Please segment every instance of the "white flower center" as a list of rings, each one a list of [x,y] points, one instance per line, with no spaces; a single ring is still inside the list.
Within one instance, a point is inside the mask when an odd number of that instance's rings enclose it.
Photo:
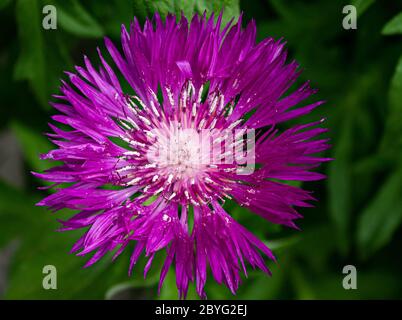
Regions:
[[[209,164],[210,156],[209,139],[192,128],[179,129],[173,125],[167,130],[156,130],[151,133],[155,136],[155,141],[148,151],[148,161],[157,165],[159,169],[164,169],[168,171],[178,178],[191,177],[197,176]]]

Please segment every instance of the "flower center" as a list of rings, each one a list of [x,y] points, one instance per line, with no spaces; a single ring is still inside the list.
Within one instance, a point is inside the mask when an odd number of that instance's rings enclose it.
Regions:
[[[209,146],[205,138],[195,130],[190,128],[180,129],[178,125],[173,123],[168,130],[154,130],[153,133],[155,141],[150,147],[148,151],[148,161],[157,165],[160,170],[165,170],[180,179],[187,178],[192,178],[204,171],[209,159]]]
[[[143,195],[138,198],[160,195],[170,201],[177,201],[183,204],[201,205],[208,203],[213,199],[221,199],[228,197],[231,181],[227,177],[228,173],[237,169],[233,159],[233,150],[237,144],[233,139],[233,129],[240,124],[240,120],[228,124],[226,117],[230,115],[233,108],[232,104],[224,105],[224,95],[218,92],[209,93],[205,101],[201,99],[203,88],[196,90],[191,82],[186,82],[176,102],[168,93],[169,99],[162,107],[153,92],[150,100],[146,105],[138,96],[133,96],[127,99],[124,105],[124,117],[118,119],[119,124],[127,131],[121,137],[134,150],[125,152],[116,170],[120,184],[125,186],[138,185],[142,190]]]

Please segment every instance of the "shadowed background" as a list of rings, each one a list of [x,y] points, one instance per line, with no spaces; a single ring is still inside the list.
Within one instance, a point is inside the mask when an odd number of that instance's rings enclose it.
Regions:
[[[304,183],[303,187],[314,191],[317,207],[300,210],[305,218],[297,222],[302,231],[290,230],[269,223],[230,203],[225,207],[233,216],[267,243],[279,260],[278,264],[270,264],[273,277],[251,269],[235,297],[227,288],[217,285],[210,276],[205,289],[210,299],[335,299],[402,298],[402,292],[402,225],[402,2],[395,0],[314,1],[310,0],[210,1],[165,0],[161,1],[133,0],[43,0],[0,0],[0,297],[10,299],[43,299],[116,298],[151,299],[158,298],[157,287],[163,254],[157,256],[146,280],[142,276],[143,260],[135,267],[132,278],[127,277],[130,250],[113,262],[108,255],[89,269],[81,268],[90,257],[77,257],[68,253],[81,232],[56,233],[57,219],[72,215],[66,210],[55,214],[33,205],[49,191],[36,190],[44,183],[30,175],[30,171],[41,171],[53,165],[49,162],[40,161],[38,156],[52,147],[42,133],[48,131],[47,123],[54,112],[48,104],[52,94],[58,93],[59,80],[67,78],[62,71],[72,71],[75,64],[82,65],[84,52],[98,64],[96,46],[105,52],[102,38],[106,35],[118,44],[121,24],[128,25],[134,14],[142,22],[157,10],[163,17],[167,12],[182,13],[189,17],[193,12],[218,11],[225,5],[225,22],[243,11],[246,23],[252,18],[256,19],[259,41],[268,36],[287,39],[290,60],[297,59],[304,69],[300,81],[310,79],[319,92],[313,99],[328,101],[311,114],[292,121],[305,123],[326,116],[333,147],[325,154],[336,159],[320,168],[329,178],[324,181]],[[342,26],[342,6],[352,3],[357,7],[357,30],[345,30]],[[57,30],[43,30],[42,25],[42,7],[48,4],[56,5],[57,13]],[[42,285],[44,265],[53,265],[57,268],[58,290],[43,290]],[[345,290],[342,285],[344,265],[354,265],[357,269],[357,290]],[[159,298],[176,299],[177,295],[173,271],[169,273]],[[197,298],[192,285],[188,298]]]

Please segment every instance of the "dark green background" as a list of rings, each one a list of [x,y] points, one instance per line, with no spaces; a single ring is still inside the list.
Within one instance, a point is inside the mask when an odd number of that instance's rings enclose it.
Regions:
[[[30,170],[41,171],[53,164],[38,160],[39,154],[52,147],[42,134],[48,130],[47,123],[54,112],[48,105],[52,93],[58,93],[59,78],[65,78],[64,70],[72,71],[74,64],[82,64],[84,52],[97,63],[96,46],[104,50],[102,36],[107,35],[118,43],[121,23],[128,24],[135,14],[141,21],[158,9],[163,16],[169,11],[191,15],[194,11],[219,10],[225,4],[225,20],[244,12],[245,20],[257,19],[259,41],[268,36],[283,37],[288,41],[289,59],[297,59],[304,69],[301,80],[311,79],[313,86],[321,89],[315,100],[323,99],[328,102],[312,114],[292,122],[307,122],[326,115],[333,146],[327,155],[337,159],[319,169],[329,175],[326,181],[304,183],[303,187],[311,189],[320,200],[315,208],[302,210],[305,218],[299,221],[301,232],[273,225],[230,204],[226,207],[238,220],[267,242],[277,256],[280,263],[272,266],[273,276],[269,277],[258,271],[250,271],[236,297],[209,278],[206,289],[209,298],[274,299],[333,299],[402,298],[402,235],[401,231],[402,207],[402,1],[349,0],[358,7],[357,30],[343,30],[342,25],[342,9],[346,1],[294,1],[274,0],[248,1],[192,1],[98,0],[94,1],[38,0],[0,0],[0,104],[0,232],[1,264],[1,279],[6,275],[6,288],[0,286],[1,296],[10,299],[49,298],[109,298],[114,297],[157,298],[156,287],[163,254],[156,260],[147,280],[142,279],[143,260],[135,269],[132,278],[127,277],[129,251],[112,264],[108,256],[90,269],[81,269],[87,259],[70,255],[68,251],[81,232],[56,233],[57,219],[72,214],[65,211],[55,214],[33,205],[48,192],[35,189],[43,183],[30,175]],[[55,4],[58,14],[58,30],[42,29],[42,9],[45,4]],[[58,272],[58,290],[42,289],[42,268],[48,264],[55,265]],[[344,290],[342,286],[342,268],[350,264],[357,267],[357,290]],[[170,271],[160,298],[177,298],[174,275]],[[188,298],[196,298],[193,286]]]

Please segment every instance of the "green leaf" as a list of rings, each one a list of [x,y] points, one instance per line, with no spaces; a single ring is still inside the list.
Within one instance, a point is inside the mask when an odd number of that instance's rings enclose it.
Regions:
[[[20,244],[13,260],[6,293],[7,299],[103,299],[109,288],[113,288],[116,283],[129,283],[133,286],[140,286],[146,288],[155,285],[161,265],[163,259],[156,259],[147,279],[143,280],[142,271],[146,263],[145,259],[140,259],[139,264],[131,278],[128,275],[129,258],[131,253],[129,245],[116,261],[111,262],[111,254],[107,254],[99,261],[89,268],[82,267],[91,256],[79,257],[69,253],[72,245],[77,241],[84,231],[71,231],[60,233],[54,231],[59,227],[56,217],[44,208],[35,206],[37,199],[4,184],[0,183],[0,221],[2,228],[0,235],[0,245],[12,239],[18,239]],[[44,275],[42,271],[45,265],[54,265],[57,270],[57,290],[45,290],[42,285]],[[67,209],[56,213],[58,219],[65,219],[73,213]]]
[[[275,252],[289,247],[295,245],[300,239],[300,237],[298,236],[290,236],[290,237],[272,240],[269,240],[265,241],[265,243],[270,249],[271,250]]]
[[[32,232],[35,232],[36,228],[40,228],[41,219],[37,217],[46,211],[42,208],[35,206],[36,200],[17,189],[7,184],[0,180],[0,223],[1,227],[0,238],[0,248],[9,241],[13,239],[18,239]]]
[[[195,13],[202,14],[205,10],[208,16],[214,11],[216,16],[221,11],[223,10],[223,23],[228,22],[232,17],[236,17],[240,14],[239,1],[237,0],[223,0],[213,1],[201,0],[197,1],[193,0],[188,1],[184,0],[166,0],[156,1],[136,0],[134,3],[135,10],[134,14],[138,16],[145,11],[148,16],[152,16],[155,12],[159,12],[161,16],[165,17],[168,13],[172,13],[178,15],[179,17],[182,11],[186,17],[189,18]]]
[[[23,123],[14,122],[11,126],[20,144],[21,144],[24,157],[31,169],[37,172],[41,172],[57,164],[57,162],[49,160],[40,160],[40,154],[48,152],[52,148],[52,144],[43,136],[38,133],[32,129],[22,124]]]
[[[392,79],[388,95],[388,104],[389,104],[385,126],[385,131],[381,143],[381,154],[388,154],[392,153],[394,156],[396,151],[399,153],[395,156],[401,156],[402,144],[402,127],[400,123],[400,117],[402,113],[402,55],[399,60],[394,74]]]
[[[382,30],[382,34],[386,35],[401,34],[402,34],[402,12],[401,12],[398,14],[393,18],[384,26]]]
[[[41,13],[38,0],[17,0],[16,7],[16,15],[18,28],[20,48],[20,53],[14,71],[14,76],[16,80],[28,80],[30,85],[38,100],[45,109],[49,107],[47,102],[48,96],[48,89],[46,75],[46,66],[44,52],[45,52],[42,31],[42,25],[40,17]]]
[[[59,234],[50,230],[45,230],[42,235],[35,235],[26,239],[21,248],[17,253],[13,262],[9,282],[9,287],[6,293],[6,299],[46,299],[91,298],[85,295],[85,289],[98,278],[107,265],[106,259],[87,269],[82,269],[85,259],[69,254],[69,252],[73,239],[70,234]],[[45,290],[42,285],[44,275],[42,271],[45,265],[52,265],[56,267],[57,273],[57,290]],[[99,298],[103,298],[103,292],[92,292],[93,297]],[[31,242],[36,243],[33,247]],[[97,281],[103,281],[101,278]]]
[[[190,16],[194,13],[197,2],[201,2],[203,1],[181,0],[174,0],[173,3],[174,1],[175,10],[176,14],[180,14],[181,12],[182,11],[186,17],[192,17]],[[169,2],[169,0],[168,1],[165,2]]]
[[[355,6],[357,11],[357,16],[361,16],[375,1],[376,0],[353,0],[351,4]]]
[[[171,268],[170,268],[164,280],[163,286],[162,286],[160,295],[157,299],[166,300],[177,300],[178,298],[178,292],[176,284],[175,271]]]
[[[352,132],[350,117],[344,122],[340,136],[339,141],[337,141],[333,156],[334,160],[330,163],[329,168],[328,183],[330,215],[336,227],[339,247],[342,253],[346,254],[348,249],[348,242],[349,244],[348,234],[350,222],[351,206],[351,171],[350,160],[352,149]]]
[[[0,221],[2,228],[0,235],[0,245],[17,238],[20,244],[12,262],[6,294],[7,299],[60,299],[77,298],[85,299],[95,298],[99,299],[103,298],[107,288],[117,282],[128,281],[127,270],[129,258],[127,251],[112,264],[110,256],[106,255],[103,259],[90,268],[86,269],[81,268],[89,258],[85,257],[78,257],[69,253],[70,248],[81,235],[83,231],[72,231],[64,233],[58,233],[54,230],[59,226],[54,215],[42,207],[35,206],[37,199],[0,182]],[[45,265],[54,265],[57,270],[58,290],[46,290],[41,286],[44,275],[42,271]],[[57,218],[64,219],[72,213],[68,210],[64,210],[57,213]]]
[[[365,257],[386,245],[402,221],[402,166],[399,170],[390,175],[381,187],[378,192],[359,217],[357,229],[357,242],[361,254]]]
[[[135,12],[140,17],[146,17],[146,12],[145,8],[136,7],[137,1],[133,1],[109,0],[107,1],[88,1],[84,3],[88,5],[87,9],[96,20],[102,22],[102,27],[105,34],[116,39],[120,38],[121,26],[123,24],[128,26],[132,20]],[[139,21],[143,22],[142,20]]]
[[[200,1],[196,1],[196,12],[203,13],[205,9],[208,13],[212,12],[219,13],[223,9],[223,23],[227,22],[233,17],[238,17],[240,13],[239,2],[238,0],[224,0],[216,1],[202,0]]]
[[[312,282],[307,279],[305,274],[301,269],[299,266],[295,265],[291,268],[291,277],[295,291],[296,291],[297,299],[300,300],[310,300],[314,299],[316,295],[312,286]]]
[[[103,36],[104,32],[102,27],[86,10],[77,0],[73,0],[71,1],[52,1],[57,8],[58,18],[58,22],[63,29],[75,35],[82,37],[89,37],[98,38]]]
[[[252,270],[247,278],[247,282],[240,286],[239,290],[236,295],[236,298],[248,300],[246,299],[266,300],[277,299],[281,289],[283,288],[284,283],[284,279],[285,273],[283,269],[275,266],[269,268],[272,271],[273,275],[269,276],[265,273],[258,271]],[[282,260],[281,267],[283,264]]]
[[[43,266],[49,264],[53,264],[59,267],[62,275],[64,270],[71,267],[72,262],[77,263],[81,260],[76,258],[77,262],[72,261],[72,256],[68,254],[67,246],[71,242],[62,237],[54,231],[57,225],[55,219],[46,209],[35,206],[38,199],[5,184],[0,181],[0,224],[2,227],[0,234],[0,246],[5,244],[12,240],[17,240],[19,245],[12,262],[12,266],[8,280],[8,285],[6,293],[7,298],[37,299],[45,297],[52,298],[65,294],[60,291],[56,293],[48,290],[44,290],[42,286],[42,281],[43,277],[42,270]],[[81,279],[76,279],[75,285],[69,281],[75,277],[67,274],[61,282],[67,283],[75,289],[86,282],[91,275],[86,275]],[[80,268],[78,265],[76,274],[81,275]]]
[[[167,0],[164,0],[160,1],[154,1],[148,2],[150,1],[144,1],[147,9],[147,13],[148,15],[152,15],[153,13],[158,12],[161,16],[165,17],[168,13],[173,13],[177,14],[177,8],[175,5],[175,1]],[[191,3],[190,5],[190,9],[192,7]]]
[[[328,261],[334,254],[337,248],[337,235],[334,231],[334,227],[328,223],[326,224],[319,224],[318,226],[302,228],[304,229],[300,235],[300,240],[287,248],[287,249],[283,251],[283,255],[289,256],[291,258],[295,256],[299,259],[303,259],[308,263],[309,267],[317,272],[324,272],[328,271]],[[288,262],[289,268],[293,265],[293,261]],[[320,238],[320,242],[316,240]],[[293,252],[293,255],[289,254]]]
[[[155,286],[158,282],[159,278],[159,274],[155,274],[154,276],[140,279],[131,280],[116,284],[112,286],[106,291],[105,295],[105,299],[110,300],[117,296],[122,292],[129,290],[142,290],[147,291],[147,290],[151,292],[150,287]],[[152,295],[151,297],[148,298],[152,298]]]

